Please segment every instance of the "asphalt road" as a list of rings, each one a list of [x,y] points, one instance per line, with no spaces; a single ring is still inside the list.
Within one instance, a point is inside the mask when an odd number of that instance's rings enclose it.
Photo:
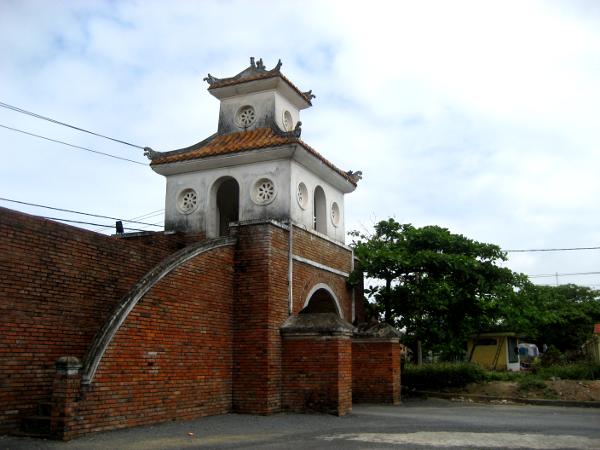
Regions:
[[[514,405],[469,404],[430,399],[409,401],[397,406],[354,405],[352,415],[345,417],[322,415],[279,414],[274,416],[228,415],[204,418],[192,421],[180,422],[93,434],[66,443],[36,439],[0,436],[0,449],[80,449],[84,450],[127,449],[151,450],[174,449],[375,449],[383,448],[414,449],[438,448],[509,449],[520,448],[543,449],[600,449],[600,409]]]

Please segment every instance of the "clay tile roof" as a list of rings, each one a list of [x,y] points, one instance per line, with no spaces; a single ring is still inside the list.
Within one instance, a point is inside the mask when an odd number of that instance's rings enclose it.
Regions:
[[[209,90],[230,86],[263,79],[278,77],[285,81],[290,87],[310,105],[312,105],[311,101],[314,96],[311,91],[303,92],[297,87],[286,77],[280,72],[281,64],[281,59],[273,69],[267,71],[261,59],[255,64],[254,58],[251,58],[251,65],[246,69],[235,76],[221,79],[214,77],[210,74],[204,79],[209,83]]]
[[[330,168],[355,185],[356,183],[347,173],[338,168],[326,159],[315,150],[298,138],[290,135],[284,135],[276,134],[272,128],[258,128],[253,130],[236,132],[224,135],[215,135],[195,145],[184,149],[171,152],[159,153],[152,158],[151,165],[155,166],[158,165],[192,160],[221,155],[238,153],[246,151],[255,150],[289,144],[299,144],[314,156],[319,159]]]

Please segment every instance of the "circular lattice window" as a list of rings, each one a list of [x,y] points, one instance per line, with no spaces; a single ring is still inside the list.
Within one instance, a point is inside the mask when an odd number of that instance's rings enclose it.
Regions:
[[[272,180],[266,178],[262,178],[257,181],[254,186],[252,198],[255,203],[261,205],[265,205],[271,203],[275,199],[276,193],[276,189],[275,185]]]
[[[308,191],[306,186],[304,183],[300,182],[297,187],[296,197],[299,205],[302,209],[306,209],[306,208],[308,204]]]
[[[236,114],[235,122],[237,126],[243,128],[247,128],[255,122],[256,118],[256,114],[254,108],[248,105],[240,108]]]
[[[177,206],[180,212],[184,214],[189,214],[194,211],[197,207],[199,201],[197,193],[192,189],[185,189],[180,193],[178,197]]]
[[[339,225],[340,221],[340,210],[338,204],[334,201],[331,206],[331,220],[333,225],[337,227]]]
[[[293,120],[292,116],[290,112],[286,110],[283,114],[283,126],[285,131],[292,131],[293,129]]]

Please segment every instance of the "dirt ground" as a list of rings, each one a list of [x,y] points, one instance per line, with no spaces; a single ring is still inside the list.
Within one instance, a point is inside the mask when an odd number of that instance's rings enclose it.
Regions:
[[[505,397],[544,399],[571,400],[580,401],[600,401],[600,380],[590,381],[560,380],[548,380],[546,381],[521,385],[517,382],[497,381],[481,383],[474,383],[461,390],[455,392],[459,393]]]

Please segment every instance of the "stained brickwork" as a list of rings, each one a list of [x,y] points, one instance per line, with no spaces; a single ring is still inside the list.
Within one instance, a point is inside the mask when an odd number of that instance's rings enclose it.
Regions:
[[[143,239],[133,240],[113,238],[6,209],[0,209],[0,432],[14,429],[23,417],[37,413],[37,403],[50,399],[55,371],[54,362],[61,356],[70,355],[82,358],[92,338],[119,300],[140,277],[169,253],[186,244],[188,238],[177,235],[155,235],[151,246]]]
[[[352,252],[348,249],[315,234],[304,230],[298,227],[294,227],[294,254],[299,256],[335,269],[345,273],[350,273],[352,270]]]
[[[281,347],[279,328],[287,316],[287,243],[280,229],[270,224],[260,224],[240,227],[237,231],[238,244],[236,255],[236,299],[234,313],[234,334],[233,409],[237,412],[256,412],[265,414],[280,411]]]
[[[388,341],[372,339],[353,340],[352,347],[352,397],[354,402],[400,404],[400,345],[397,341]]]
[[[231,411],[233,261],[234,249],[230,246],[203,253],[174,270],[150,290],[129,315],[111,342],[89,387],[83,389],[81,399],[74,408],[75,413],[67,428],[67,438],[89,432],[225,413]]]
[[[332,413],[339,415],[346,415],[352,411],[352,362],[351,355],[352,347],[351,340],[346,336],[307,336],[305,337],[284,337],[282,358],[283,376],[282,396],[283,410],[301,412],[314,411]]]
[[[204,252],[182,263],[154,285],[139,301],[114,334],[90,384],[84,384],[79,374],[56,373],[54,365],[59,356],[83,358],[93,339],[120,301],[152,268],[183,247],[203,239],[202,235],[148,234],[119,238],[109,237],[0,208],[0,433],[15,429],[23,417],[36,414],[38,401],[52,401],[51,427],[55,435],[67,440],[85,433],[235,411],[266,414],[287,410],[320,409],[343,415],[352,410],[352,344],[349,336],[331,336],[320,339],[292,339],[284,344],[279,330],[289,316],[289,233],[286,227],[268,222],[236,226],[233,230],[238,242]],[[306,260],[293,262],[293,313],[299,313],[315,285],[326,285],[338,300],[345,320],[351,321],[353,295],[342,273],[352,269],[352,252],[301,228],[294,228],[294,254]],[[357,315],[361,318],[361,300],[355,293]]]

